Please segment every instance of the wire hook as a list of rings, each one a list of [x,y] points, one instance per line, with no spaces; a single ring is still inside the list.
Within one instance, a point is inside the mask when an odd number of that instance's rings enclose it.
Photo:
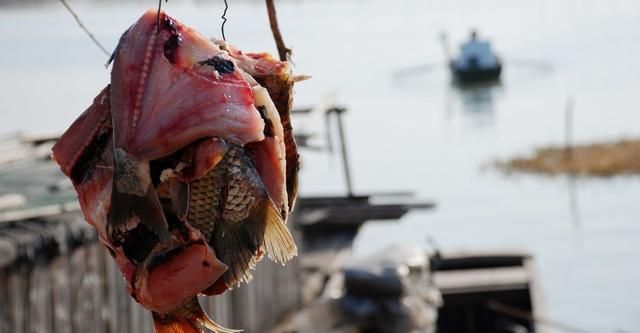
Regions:
[[[221,31],[223,40],[226,41],[225,30],[225,25],[227,22],[227,20],[226,15],[229,8],[227,0],[224,0],[225,8],[221,17],[223,21],[221,25]]]
[[[157,33],[161,32],[160,31],[160,16],[162,4],[162,0],[158,0],[157,18]],[[165,0],[165,2],[168,2],[168,0]]]

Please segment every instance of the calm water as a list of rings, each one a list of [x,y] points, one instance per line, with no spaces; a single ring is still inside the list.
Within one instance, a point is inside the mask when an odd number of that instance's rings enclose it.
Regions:
[[[640,308],[640,204],[640,178],[628,177],[607,180],[581,179],[574,182],[562,177],[504,176],[484,166],[492,160],[532,151],[536,146],[563,142],[564,104],[570,95],[575,102],[575,141],[582,142],[639,135],[640,39],[640,1],[569,1],[475,1],[471,0],[423,1],[292,1],[280,3],[279,14],[285,40],[294,48],[297,70],[315,77],[297,87],[297,105],[311,105],[328,96],[350,108],[346,120],[356,192],[413,190],[420,198],[436,200],[439,205],[436,211],[410,214],[399,223],[367,224],[357,241],[356,254],[365,255],[394,242],[422,245],[429,234],[444,248],[492,249],[513,248],[530,251],[535,255],[543,284],[549,317],[595,332],[638,331]],[[110,78],[103,66],[107,58],[90,42],[60,5],[55,2],[28,9],[0,9],[0,132],[62,130],[88,105]],[[507,63],[502,86],[473,91],[460,91],[451,86],[445,69],[395,80],[391,73],[404,67],[445,61],[437,35],[445,30],[451,41],[460,42],[474,26],[482,35],[489,36]],[[274,50],[262,3],[231,1],[227,38],[246,50]],[[99,39],[112,49],[120,35],[153,1],[130,4],[102,5],[77,4],[77,11]],[[344,189],[339,160],[314,152],[305,154],[302,184],[303,194],[340,193]],[[208,34],[218,34],[222,1],[198,2],[170,1],[166,8],[174,16]],[[552,72],[514,66],[517,59],[541,59],[553,64]],[[298,123],[307,130],[315,129],[313,123]],[[571,199],[577,209],[570,210]]]

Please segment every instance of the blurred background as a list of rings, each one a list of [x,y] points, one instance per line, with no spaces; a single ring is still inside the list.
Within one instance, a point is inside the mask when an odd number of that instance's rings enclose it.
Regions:
[[[640,120],[638,92],[640,78],[640,2],[633,0],[445,0],[302,0],[277,2],[280,25],[286,43],[292,48],[296,73],[312,75],[312,79],[296,85],[295,106],[312,106],[327,100],[350,108],[344,116],[354,193],[409,191],[439,204],[435,210],[410,213],[398,223],[366,224],[355,239],[353,256],[368,256],[396,242],[428,248],[426,239],[433,238],[440,248],[484,250],[515,249],[534,255],[548,317],[576,325],[592,332],[637,332],[640,309],[640,270],[636,265],[640,260],[640,179],[636,176],[599,177],[505,173],[493,167],[495,161],[531,153],[541,146],[565,144],[567,103],[572,105],[572,141],[579,144],[638,137]],[[90,40],[59,1],[0,1],[0,137],[17,133],[61,132],[80,114],[109,80],[109,70],[104,68],[107,58]],[[85,24],[107,49],[114,49],[122,32],[147,9],[158,5],[153,1],[68,1]],[[499,82],[468,87],[453,82],[443,41],[448,44],[453,56],[474,28],[482,40],[487,40],[503,62],[502,74]],[[227,40],[243,50],[276,52],[263,1],[229,0]],[[303,196],[345,194],[340,158],[324,151],[303,151],[300,187]],[[170,14],[207,35],[219,36],[223,1],[194,1],[172,0],[162,6]],[[294,120],[294,128],[323,133],[323,121]]]

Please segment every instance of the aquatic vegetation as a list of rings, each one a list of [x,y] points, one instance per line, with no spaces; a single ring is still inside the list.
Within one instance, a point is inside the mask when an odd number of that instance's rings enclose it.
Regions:
[[[567,147],[550,146],[537,149],[532,156],[518,157],[505,161],[499,161],[495,163],[498,168],[507,172],[521,172],[552,175],[563,174],[570,174],[603,177],[630,174],[640,174],[640,139],[626,139],[617,141]]]

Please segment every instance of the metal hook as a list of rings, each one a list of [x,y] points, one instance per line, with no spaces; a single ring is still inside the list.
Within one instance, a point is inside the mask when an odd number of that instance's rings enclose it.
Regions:
[[[227,21],[226,15],[229,7],[228,4],[227,0],[224,0],[225,8],[223,13],[221,17],[223,21],[221,27],[221,31],[223,40],[226,41],[225,30],[225,25]]]
[[[161,10],[162,0],[158,0],[157,20],[157,33],[161,32],[160,31],[160,14]],[[169,0],[165,0],[165,3],[169,2],[167,1]]]

